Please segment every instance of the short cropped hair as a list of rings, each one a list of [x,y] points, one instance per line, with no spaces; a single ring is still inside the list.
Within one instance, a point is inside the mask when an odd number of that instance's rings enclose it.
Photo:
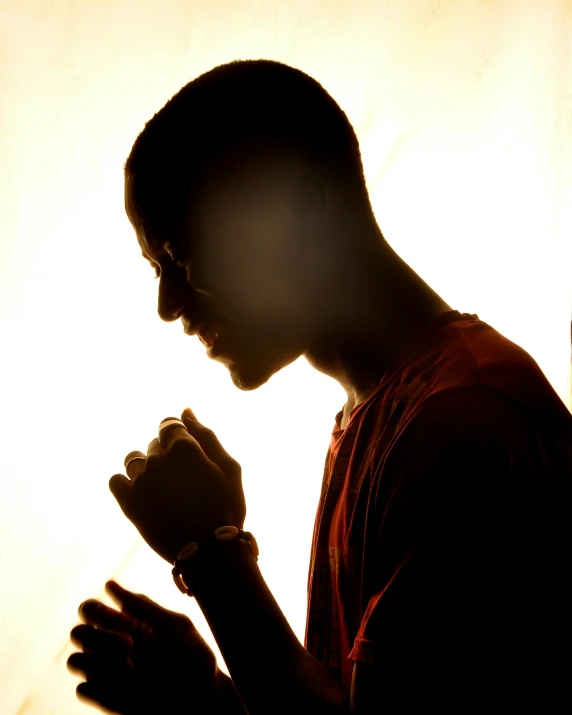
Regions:
[[[201,181],[210,170],[223,171],[237,159],[282,150],[302,157],[342,182],[348,198],[369,205],[358,141],[346,114],[320,84],[302,71],[278,62],[266,60],[240,60],[215,67],[184,86],[146,125],[134,144],[125,166],[129,215],[146,233],[157,236],[176,227],[188,205],[194,189],[199,189]]]

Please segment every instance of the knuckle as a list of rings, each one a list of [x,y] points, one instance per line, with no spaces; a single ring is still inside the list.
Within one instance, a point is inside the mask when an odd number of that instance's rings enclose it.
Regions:
[[[194,443],[187,439],[176,439],[172,444],[170,448],[169,453],[176,457],[187,455],[195,452],[195,447]]]
[[[152,454],[147,458],[146,462],[145,467],[142,471],[138,476],[134,483],[135,488],[140,482],[144,482],[148,480],[161,466],[162,456],[157,454]]]

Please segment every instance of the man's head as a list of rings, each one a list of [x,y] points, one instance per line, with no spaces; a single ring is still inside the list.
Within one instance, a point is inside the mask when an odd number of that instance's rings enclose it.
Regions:
[[[356,136],[343,111],[316,81],[294,68],[263,60],[235,62],[212,69],[185,86],[145,127],[135,143],[126,164],[126,208],[144,255],[154,264],[160,277],[159,312],[164,320],[182,319],[188,333],[198,333],[212,357],[227,365],[237,387],[253,389],[306,351],[318,327],[325,303],[333,299],[338,276],[333,268],[343,251],[341,223],[362,223],[372,218]]]

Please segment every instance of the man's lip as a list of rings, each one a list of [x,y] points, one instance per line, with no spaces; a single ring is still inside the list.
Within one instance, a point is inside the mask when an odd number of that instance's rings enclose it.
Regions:
[[[222,328],[221,324],[213,322],[209,324],[205,323],[200,324],[197,326],[193,326],[192,322],[182,317],[181,321],[183,325],[184,334],[191,336],[197,336],[201,342],[205,347],[210,348],[220,335]]]
[[[212,347],[219,336],[220,332],[215,328],[202,328],[198,333],[198,337],[201,342],[207,349]]]

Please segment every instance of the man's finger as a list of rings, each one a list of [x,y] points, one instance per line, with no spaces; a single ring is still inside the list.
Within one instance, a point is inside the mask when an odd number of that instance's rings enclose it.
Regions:
[[[121,689],[119,690],[112,684],[97,682],[81,682],[76,689],[76,694],[79,700],[90,705],[97,704],[113,713],[123,713],[127,712],[126,708],[125,697]]]
[[[184,423],[178,418],[169,417],[165,419],[159,424],[158,437],[150,442],[147,453],[147,458],[160,454],[167,450],[171,449],[175,443],[182,441],[199,449],[198,443],[189,433]]]
[[[172,624],[174,618],[179,618],[193,628],[191,621],[186,616],[167,610],[143,594],[137,594],[127,590],[122,587],[114,581],[110,581],[106,583],[106,590],[122,607],[124,613],[151,626],[157,626],[166,623]]]
[[[157,455],[163,454],[165,450],[163,448],[160,444],[158,439],[154,438],[149,444],[147,448],[147,459],[148,459]]]
[[[132,451],[125,457],[124,464],[129,479],[133,482],[141,473],[145,469],[146,457],[141,451]]]
[[[138,629],[131,617],[105,605],[94,599],[89,599],[81,604],[78,610],[79,617],[87,624],[113,633],[120,634],[130,635]]]
[[[95,679],[100,680],[105,679],[109,681],[118,680],[127,676],[132,669],[132,663],[127,659],[115,659],[103,658],[98,655],[90,653],[74,653],[68,659],[66,664],[69,671],[75,674],[82,675],[88,680]]]
[[[174,442],[181,440],[191,441],[191,438],[185,425],[179,418],[167,418],[159,424],[158,441],[163,449],[170,449]]]
[[[84,676],[82,677],[87,677],[93,672],[94,668],[93,664],[94,656],[82,653],[73,653],[68,659],[66,663],[68,670],[74,674]]]
[[[90,652],[117,659],[129,657],[133,649],[133,644],[131,639],[124,635],[114,633],[83,624],[73,628],[70,634],[71,641],[85,652]]]
[[[124,514],[130,519],[130,505],[132,493],[132,484],[126,476],[121,474],[117,474],[112,476],[109,482],[109,486],[110,490],[117,501]]]

